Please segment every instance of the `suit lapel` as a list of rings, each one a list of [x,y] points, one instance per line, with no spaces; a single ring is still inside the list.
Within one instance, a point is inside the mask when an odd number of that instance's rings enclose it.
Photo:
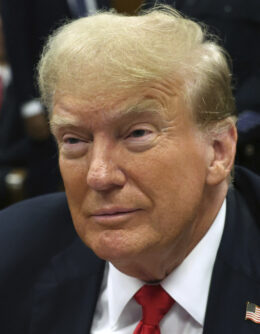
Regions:
[[[31,328],[30,334],[58,334],[62,333],[85,334],[89,333],[102,280],[105,262],[99,259],[77,238],[72,245],[62,253],[55,257],[50,265],[45,269],[35,287],[34,292],[34,301]]]
[[[250,301],[259,305],[260,303],[260,290],[259,255],[260,247],[259,232],[249,209],[240,193],[233,189],[229,191],[227,199],[227,215],[225,227],[222,239],[214,267],[209,295],[203,334],[236,333],[236,334],[255,333],[260,333],[260,326],[250,321],[245,321],[246,302]]]

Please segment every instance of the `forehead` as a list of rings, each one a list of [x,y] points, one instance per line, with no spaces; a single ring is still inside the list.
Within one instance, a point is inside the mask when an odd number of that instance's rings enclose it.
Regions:
[[[72,119],[75,116],[86,118],[84,117],[89,117],[106,120],[115,120],[135,114],[147,112],[160,115],[163,111],[163,107],[156,100],[152,99],[147,99],[139,100],[130,98],[126,100],[120,101],[117,103],[113,103],[109,100],[95,103],[92,100],[90,104],[90,102],[83,99],[79,99],[69,96],[63,96],[62,98],[57,100],[54,106],[53,113],[52,121],[56,119],[58,115],[63,115],[69,119],[70,114]]]
[[[161,118],[171,118],[183,113],[187,115],[187,111],[178,90],[169,82],[166,81],[162,83],[154,83],[141,87],[136,87],[126,90],[112,90],[109,92],[102,92],[102,94],[90,95],[84,91],[77,94],[61,93],[56,93],[54,100],[54,104],[51,123],[64,122],[72,120],[73,118],[82,119],[88,118],[88,121],[95,119],[105,122],[133,116],[148,113]]]

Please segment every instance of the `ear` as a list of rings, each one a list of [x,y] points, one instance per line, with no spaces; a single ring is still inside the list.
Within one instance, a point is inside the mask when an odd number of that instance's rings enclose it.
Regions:
[[[211,148],[213,153],[211,156],[211,161],[209,161],[207,180],[207,184],[212,185],[216,185],[220,183],[228,177],[230,173],[233,166],[236,151],[237,135],[237,131],[235,126],[232,122],[225,131],[221,131],[221,133],[214,136],[211,143]]]

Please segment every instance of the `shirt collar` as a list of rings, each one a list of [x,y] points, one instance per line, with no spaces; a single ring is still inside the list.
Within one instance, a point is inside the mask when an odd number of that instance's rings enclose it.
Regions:
[[[144,282],[140,280],[133,277],[128,276],[118,270],[109,262],[108,273],[107,287],[108,295],[108,300],[109,320],[111,327],[114,327],[127,303],[131,300],[136,292],[143,286]]]
[[[211,278],[211,277],[216,256],[224,228],[226,209],[226,201],[225,199],[218,214],[210,228],[205,235],[185,259],[162,283],[163,288],[172,296],[172,298],[180,305],[203,327]]]
[[[173,299],[182,307],[202,326],[203,326],[212,271],[223,231],[226,211],[226,200],[225,200],[216,218],[208,231],[202,239],[180,265],[165,279],[160,283]],[[111,327],[115,325],[128,302],[132,299],[135,293],[143,286],[144,282],[138,279],[126,275],[119,271],[109,262],[107,284],[108,298],[109,320]]]

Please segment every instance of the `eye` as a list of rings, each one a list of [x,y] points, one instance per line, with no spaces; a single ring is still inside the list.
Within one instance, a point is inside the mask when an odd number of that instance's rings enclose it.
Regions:
[[[86,153],[87,153],[88,149],[88,144],[85,139],[80,138],[80,137],[68,134],[62,137],[58,142],[59,146],[59,150],[62,155],[67,158],[71,159],[80,157]]]
[[[128,135],[128,138],[132,137],[133,138],[137,138],[145,136],[150,134],[151,132],[150,130],[144,129],[137,129],[133,131]]]
[[[73,144],[71,145],[75,144],[78,144],[80,141],[80,139],[73,137],[66,137],[68,138],[64,138],[64,143],[67,144]]]
[[[138,124],[135,126],[129,129],[124,139],[127,146],[130,150],[140,152],[150,148],[155,144],[155,139],[157,138],[158,132],[154,126],[148,123],[144,124]]]

